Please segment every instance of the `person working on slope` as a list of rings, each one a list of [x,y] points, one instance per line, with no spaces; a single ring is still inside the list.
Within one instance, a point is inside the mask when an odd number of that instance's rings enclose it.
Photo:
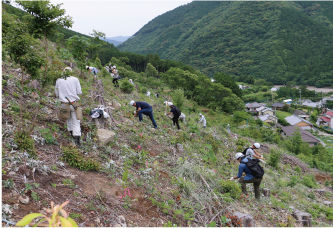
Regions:
[[[256,199],[260,199],[260,190],[259,186],[260,186],[262,179],[262,175],[261,178],[255,178],[253,174],[249,168],[248,168],[246,163],[249,162],[249,159],[244,156],[243,153],[236,153],[235,157],[239,162],[240,164],[238,170],[238,175],[234,177],[231,177],[230,180],[239,179],[239,181],[237,182],[241,183],[242,193],[247,197],[248,195],[246,187],[246,183],[253,183],[254,188],[255,196]],[[247,175],[244,177],[242,177],[243,172]]]
[[[206,128],[206,120],[204,116],[200,113],[199,115],[200,117],[200,121],[199,119],[198,123],[204,122],[203,123],[204,128]]]
[[[130,106],[132,106],[136,107],[136,111],[133,118],[135,118],[137,114],[138,116],[139,114],[139,121],[142,122],[142,114],[148,115],[153,124],[155,129],[157,129],[158,128],[153,116],[153,110],[151,106],[148,103],[144,102],[137,101],[137,102],[132,100],[131,102],[130,100]]]
[[[173,125],[177,125],[178,129],[179,130],[180,130],[179,123],[179,118],[181,114],[181,112],[179,108],[174,105],[173,104],[172,102],[168,102],[169,107],[171,108],[170,112],[165,115],[171,115],[169,114],[173,113]]]
[[[260,144],[258,143],[254,143],[252,146],[247,149],[246,148],[245,154],[243,153],[246,157],[246,158],[251,159],[255,158],[259,159],[263,159],[261,154],[255,151],[254,149],[258,149],[260,148]]]
[[[119,87],[119,83],[118,80],[121,79],[121,78],[118,73],[118,69],[117,71],[116,66],[113,66],[113,75],[114,73],[113,79],[113,83],[115,87]]]
[[[67,128],[71,135],[74,139],[77,146],[80,146],[80,140],[81,134],[80,121],[77,117],[76,111],[73,106],[73,105],[69,105],[69,101],[65,98],[67,97],[74,104],[75,108],[80,106],[79,101],[80,99],[78,95],[82,94],[80,83],[77,77],[70,76],[65,79],[66,78],[61,78],[57,79],[55,87],[55,95],[61,102],[61,106],[69,106],[70,114],[69,119],[67,119]],[[64,70],[64,71],[69,69],[68,68]],[[72,72],[71,68],[69,71]],[[82,117],[82,112],[81,115]]]
[[[95,76],[98,72],[98,70],[94,67],[92,67],[86,66],[86,69],[90,71],[89,72],[93,73]]]

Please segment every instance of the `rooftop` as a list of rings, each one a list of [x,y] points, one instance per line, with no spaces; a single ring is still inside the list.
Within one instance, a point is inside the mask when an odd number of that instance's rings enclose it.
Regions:
[[[293,115],[297,116],[302,115],[307,115],[306,112],[299,110],[295,110],[293,113]]]
[[[272,107],[278,107],[282,108],[285,104],[283,103],[277,102],[273,104]]]
[[[304,122],[310,124],[311,126],[314,125],[310,122],[304,119],[297,117],[299,116],[292,115],[290,116],[285,118],[286,121],[291,125],[295,125],[301,122]]]
[[[298,131],[301,133],[301,137],[303,141],[310,143],[319,143],[320,141],[308,131],[302,129],[296,126],[284,126],[286,127],[282,127],[283,132],[287,135],[289,136],[293,136],[293,132],[294,134],[297,130]]]

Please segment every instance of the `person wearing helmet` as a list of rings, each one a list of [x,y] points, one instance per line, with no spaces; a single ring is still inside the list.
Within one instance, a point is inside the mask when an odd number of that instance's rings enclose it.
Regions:
[[[129,105],[132,106],[136,107],[136,111],[133,118],[135,118],[137,114],[138,116],[139,114],[139,121],[142,122],[142,114],[148,115],[153,124],[155,129],[157,129],[158,128],[153,116],[153,112],[152,108],[149,104],[145,102],[135,101],[131,100]]]
[[[170,112],[165,115],[171,115],[169,114],[173,113],[173,125],[177,125],[178,129],[179,130],[180,130],[179,123],[179,118],[181,114],[181,112],[178,107],[175,106],[172,102],[168,102],[168,106],[171,108]]]
[[[260,144],[258,143],[254,143],[253,145],[246,150],[245,156],[250,159],[256,158],[259,159],[263,159],[260,153],[259,153],[254,149],[258,149],[260,148]]]
[[[241,183],[242,193],[244,195],[248,196],[247,190],[246,187],[246,183],[253,183],[254,188],[255,196],[256,199],[260,199],[260,189],[259,187],[261,183],[262,179],[263,178],[255,178],[251,171],[247,166],[246,163],[250,160],[246,157],[245,157],[243,153],[236,153],[235,157],[237,161],[239,161],[238,175],[234,177],[231,177],[230,180],[239,179],[239,181],[237,182]],[[243,172],[247,175],[244,177],[242,177]]]
[[[98,71],[95,67],[86,66],[86,68],[87,70],[95,75],[99,72]]]
[[[200,117],[200,121],[199,119],[198,123],[204,122],[203,123],[204,128],[206,128],[206,120],[204,116],[200,113],[199,115]]]

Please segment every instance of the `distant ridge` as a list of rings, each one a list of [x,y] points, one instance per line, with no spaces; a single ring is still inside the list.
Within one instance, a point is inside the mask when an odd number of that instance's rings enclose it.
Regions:
[[[327,1],[274,1],[270,2],[256,1],[194,1],[186,5],[180,6],[153,19],[144,26],[129,39],[116,47],[123,51],[134,52],[140,54],[158,54],[161,59],[169,59],[182,62],[191,66],[212,78],[216,72],[222,72],[232,76],[236,81],[249,82],[262,78],[275,84],[286,84],[289,80],[299,84],[312,85],[318,87],[333,86],[333,1]]]

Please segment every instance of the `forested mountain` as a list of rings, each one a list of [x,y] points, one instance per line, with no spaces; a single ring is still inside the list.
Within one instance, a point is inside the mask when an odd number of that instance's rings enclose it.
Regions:
[[[331,62],[333,58],[333,2],[235,2],[193,2],[175,9],[155,18],[139,30],[134,36],[118,46],[119,50],[143,54],[156,53],[163,59],[177,60],[190,65],[211,77],[217,72],[228,74],[240,81],[251,81],[255,78],[263,78],[274,83],[284,84],[291,80],[299,84],[314,85],[320,87],[333,85],[333,66]]]

